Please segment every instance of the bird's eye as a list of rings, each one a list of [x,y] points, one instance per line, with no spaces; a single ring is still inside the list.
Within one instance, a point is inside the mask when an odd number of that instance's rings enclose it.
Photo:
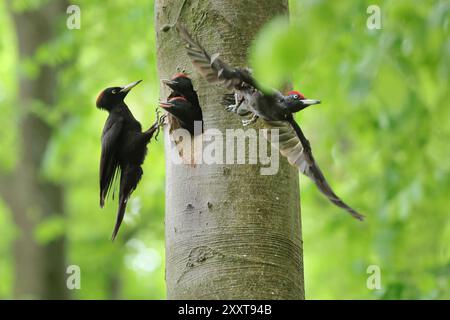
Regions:
[[[292,96],[295,98],[293,99],[298,99],[300,97],[297,95]]]
[[[116,89],[112,90],[112,94],[116,94],[116,90],[114,90]]]

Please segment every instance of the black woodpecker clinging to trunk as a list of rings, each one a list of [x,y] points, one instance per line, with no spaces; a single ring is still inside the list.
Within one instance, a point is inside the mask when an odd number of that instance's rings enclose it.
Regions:
[[[106,110],[109,114],[104,127],[101,139],[100,180],[100,206],[103,207],[106,198],[111,188],[116,176],[120,176],[119,201],[116,223],[112,235],[112,241],[116,238],[118,232],[124,216],[127,202],[131,194],[136,188],[143,174],[142,166],[147,152],[147,145],[155,133],[159,128],[160,124],[159,119],[146,131],[142,132],[141,124],[135,119],[124,100],[131,89],[142,81],[137,81],[122,87],[111,87],[104,90],[99,94],[96,103],[97,108]]]

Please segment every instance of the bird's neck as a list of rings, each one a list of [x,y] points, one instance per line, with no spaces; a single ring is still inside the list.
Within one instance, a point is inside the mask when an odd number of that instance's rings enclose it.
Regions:
[[[126,102],[119,102],[121,103],[114,104],[108,111],[111,113],[117,113],[130,112],[128,106],[124,103]]]

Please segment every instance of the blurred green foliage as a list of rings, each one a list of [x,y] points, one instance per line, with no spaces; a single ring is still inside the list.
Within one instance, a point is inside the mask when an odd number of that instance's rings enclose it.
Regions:
[[[322,99],[322,105],[304,111],[297,117],[311,141],[318,162],[338,194],[367,215],[367,222],[361,223],[354,221],[326,201],[309,181],[301,179],[302,212],[306,291],[308,299],[421,299],[450,298],[450,223],[448,201],[450,193],[450,131],[449,78],[450,72],[449,1],[350,1],[290,0],[291,24],[276,19],[261,32],[250,53],[251,65],[260,81],[278,88],[288,79],[308,97]],[[152,123],[158,99],[159,82],[156,67],[153,0],[127,0],[94,1],[80,0],[81,30],[65,30],[53,41],[41,47],[33,58],[18,65],[15,33],[4,3],[0,2],[0,74],[5,75],[0,78],[0,173],[11,171],[17,159],[18,116],[15,105],[19,72],[32,77],[40,65],[69,62],[61,73],[57,90],[59,102],[53,112],[44,114],[38,103],[33,110],[53,126],[55,130],[42,165],[42,173],[48,178],[65,185],[66,219],[53,219],[42,222],[35,231],[36,241],[44,244],[62,232],[68,235],[68,264],[80,265],[82,273],[82,289],[73,291],[74,299],[112,298],[111,287],[119,284],[120,298],[164,299],[164,153],[161,141],[151,144],[142,182],[132,198],[121,234],[114,244],[109,239],[114,221],[116,201],[109,201],[104,211],[98,208],[98,179],[99,139],[106,115],[95,108],[96,95],[105,87],[124,84],[140,79],[145,80],[126,100],[144,128]],[[17,233],[10,210],[0,201],[0,298],[10,298],[13,291],[14,271],[11,243]],[[366,27],[367,7],[373,3],[380,6],[382,17],[381,30],[370,30]],[[381,268],[382,290],[369,290],[366,285],[367,269],[372,264]],[[14,10],[31,10],[47,1],[21,1],[14,2]]]
[[[100,210],[98,204],[98,165],[100,154],[100,135],[108,113],[95,109],[95,100],[100,91],[109,86],[122,85],[142,78],[144,82],[126,99],[132,111],[145,129],[154,122],[159,90],[155,59],[155,39],[153,27],[153,2],[148,0],[120,1],[84,1],[76,1],[81,9],[81,30],[69,30],[65,28],[65,16],[60,35],[40,48],[33,58],[20,65],[17,64],[17,48],[12,22],[3,3],[0,4],[0,27],[2,35],[0,39],[0,72],[9,76],[0,79],[0,100],[2,113],[0,117],[0,172],[10,170],[17,156],[15,150],[18,128],[14,105],[19,71],[31,77],[41,64],[51,64],[68,63],[60,75],[57,91],[59,103],[50,113],[42,113],[43,108],[38,104],[32,109],[54,127],[54,133],[42,164],[42,173],[49,179],[65,185],[65,206],[67,219],[49,219],[38,225],[34,236],[39,243],[46,243],[63,232],[68,235],[68,265],[79,265],[82,273],[81,282],[82,289],[73,291],[74,298],[112,298],[112,286],[119,286],[120,297],[153,299],[165,297],[164,276],[164,178],[165,174],[163,145],[160,141],[149,145],[150,156],[144,166],[145,177],[131,200],[120,239],[114,243],[109,240],[115,219],[116,201],[111,199],[104,210]],[[3,204],[0,211],[0,298],[11,298],[14,274],[11,244],[14,235],[11,214]],[[17,10],[32,10],[35,6],[42,5],[43,1],[22,1]],[[125,243],[126,238],[134,239]]]
[[[287,77],[308,97],[322,99],[322,104],[315,108],[307,109],[297,117],[310,139],[318,162],[341,196],[368,216],[365,223],[357,224],[328,204],[309,181],[301,179],[306,285],[307,298],[384,298],[388,299],[423,298],[450,298],[450,210],[448,206],[450,193],[450,107],[449,100],[450,52],[449,23],[450,1],[323,1],[299,0],[291,2],[291,24],[276,19],[260,35],[252,50],[252,60],[256,75],[270,85],[277,86]],[[382,277],[382,290],[370,291],[365,287],[366,269],[371,264],[380,266]],[[366,26],[368,5],[377,4],[381,10],[381,29],[369,30]]]

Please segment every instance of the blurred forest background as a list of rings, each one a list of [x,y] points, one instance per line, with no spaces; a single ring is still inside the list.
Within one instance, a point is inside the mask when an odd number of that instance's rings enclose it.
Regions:
[[[322,99],[322,105],[306,110],[297,117],[313,145],[316,159],[339,195],[368,216],[365,223],[356,222],[324,199],[309,180],[301,179],[306,299],[450,299],[450,97],[449,93],[450,57],[449,0],[352,1],[290,0],[291,25],[275,20],[262,31],[250,52],[250,63],[261,82],[277,87],[287,78],[308,97]],[[101,89],[142,79],[143,83],[128,96],[127,102],[137,119],[147,128],[153,121],[158,99],[159,81],[156,70],[153,0],[74,1],[81,9],[81,30],[69,30],[66,26],[67,14],[52,17],[60,28],[31,54],[21,57],[17,30],[11,13],[31,15],[54,0],[31,0],[0,1],[0,299],[49,297],[38,288],[61,277],[65,282],[67,265],[78,265],[81,270],[81,289],[64,292],[58,297],[82,299],[165,299],[164,274],[164,153],[162,141],[152,143],[144,168],[144,176],[130,203],[123,227],[116,242],[109,241],[115,219],[116,201],[109,201],[104,211],[98,206],[98,170],[101,131],[107,114],[95,109],[95,100]],[[25,99],[19,93],[19,77],[36,81],[46,68],[57,68],[52,99],[36,98]],[[14,212],[35,198],[44,199],[50,191],[60,196],[51,212],[42,212],[46,205],[26,207],[27,224],[24,230]],[[377,4],[382,13],[381,30],[368,30],[367,25],[367,6]],[[370,264],[381,268],[381,290],[369,290],[366,285]],[[42,265],[50,265],[59,276],[43,271]],[[24,277],[23,268],[42,270]],[[29,182],[45,188],[27,188]],[[14,245],[17,239],[22,239],[22,245]],[[51,253],[41,249],[51,247]],[[31,282],[36,288],[26,288]]]

